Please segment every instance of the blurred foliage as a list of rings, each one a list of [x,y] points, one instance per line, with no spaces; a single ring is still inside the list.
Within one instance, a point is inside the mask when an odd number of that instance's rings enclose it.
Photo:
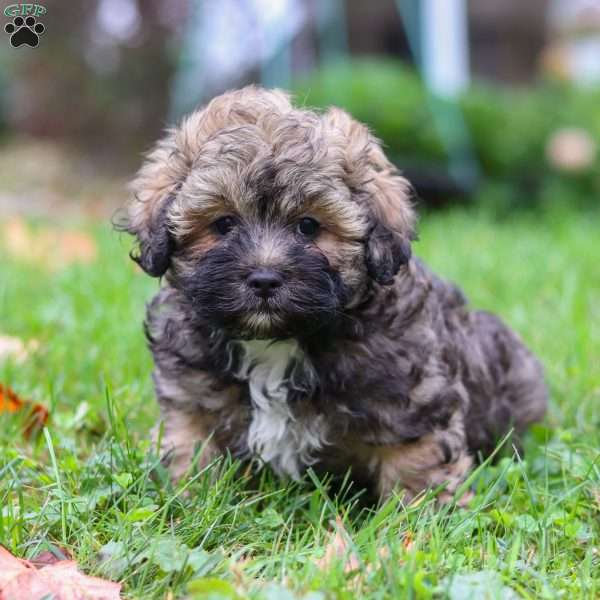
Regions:
[[[367,123],[380,139],[384,141],[390,154],[396,157],[408,156],[428,161],[444,162],[446,158],[444,145],[437,134],[427,102],[426,90],[415,72],[403,63],[387,60],[373,60],[334,63],[315,72],[310,78],[299,82],[295,90],[298,103],[319,107],[334,105],[344,108],[360,121]]]
[[[600,140],[600,90],[580,89],[558,82],[544,82],[534,87],[519,89],[495,87],[489,84],[475,83],[458,101],[466,126],[475,159],[481,172],[483,190],[492,203],[511,206],[520,203],[535,204],[559,196],[570,204],[584,205],[597,200],[600,190],[600,159],[599,152],[584,168],[568,170],[550,162],[547,156],[548,145],[553,136],[563,128],[580,128],[588,139],[597,145]],[[446,171],[448,160],[447,143],[436,124],[434,112],[440,109],[440,100],[431,98],[417,74],[407,66],[394,61],[370,59],[329,65],[297,84],[295,91],[299,103],[314,107],[341,106],[359,120],[367,123],[384,144],[388,155],[401,167],[415,164]]]

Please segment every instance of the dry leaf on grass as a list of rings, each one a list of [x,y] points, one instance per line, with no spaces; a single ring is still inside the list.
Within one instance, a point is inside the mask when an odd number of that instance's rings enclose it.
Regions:
[[[31,228],[23,219],[14,218],[4,226],[3,239],[6,251],[15,258],[23,261],[45,266],[51,269],[58,269],[77,262],[86,263],[94,261],[97,255],[97,249],[95,241],[87,233],[55,229],[48,227]]]
[[[316,561],[318,569],[325,570],[338,561],[344,561],[344,573],[350,573],[356,571],[360,568],[360,563],[359,559],[351,549],[350,542],[350,537],[348,533],[345,529],[341,518],[338,516],[333,524],[333,530],[328,533],[328,539],[323,557]]]
[[[93,577],[86,576],[80,573],[74,561],[60,561],[38,569],[31,562],[16,558],[0,545],[0,600],[30,600],[34,598],[42,598],[51,597],[55,600],[118,600],[120,596],[120,584]]]
[[[19,412],[26,415],[24,433],[27,438],[33,433],[40,430],[47,422],[49,415],[48,410],[42,405],[20,398],[10,387],[0,384],[0,415],[3,413],[15,413]]]
[[[32,340],[25,342],[19,338],[0,334],[0,362],[7,358],[11,358],[20,363],[24,362],[29,356],[33,352],[39,348],[39,342],[36,340]]]

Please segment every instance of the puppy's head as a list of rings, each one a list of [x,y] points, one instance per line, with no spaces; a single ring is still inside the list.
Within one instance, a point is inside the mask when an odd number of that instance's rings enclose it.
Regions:
[[[135,197],[129,212],[129,231],[138,237],[140,251],[134,258],[150,276],[165,276],[186,295],[198,317],[239,337],[282,337],[309,333],[360,302],[372,281],[387,286],[409,258],[414,216],[408,197],[408,183],[397,174],[368,130],[337,108],[321,114],[293,108],[286,94],[250,87],[219,96],[168,134],[149,155],[132,185]]]

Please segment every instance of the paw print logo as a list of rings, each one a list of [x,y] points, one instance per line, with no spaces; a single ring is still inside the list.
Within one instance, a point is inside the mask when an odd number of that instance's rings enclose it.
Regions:
[[[35,17],[29,16],[24,19],[20,16],[16,16],[11,23],[7,23],[4,28],[6,33],[10,35],[10,42],[12,46],[16,48],[23,45],[27,45],[34,48],[38,46],[39,40],[39,36],[43,34],[45,30],[44,25],[36,21]]]

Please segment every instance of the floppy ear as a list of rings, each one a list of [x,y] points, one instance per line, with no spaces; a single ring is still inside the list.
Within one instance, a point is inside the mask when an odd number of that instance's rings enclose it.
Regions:
[[[188,176],[206,138],[218,126],[211,117],[210,110],[214,100],[207,107],[196,111],[184,119],[177,128],[168,130],[166,134],[147,155],[145,161],[130,186],[134,198],[128,208],[127,224],[123,229],[137,237],[139,247],[137,252],[132,252],[131,256],[149,276],[159,277],[165,274],[171,263],[171,256],[175,248],[175,240],[170,216],[176,202],[179,190]]]
[[[146,157],[145,161],[130,186],[134,198],[128,208],[128,219],[125,229],[137,237],[139,248],[138,253],[132,253],[131,257],[151,276],[160,277],[168,270],[175,244],[170,217],[171,211],[176,201],[179,190],[189,174],[207,136],[215,125],[211,122],[209,110],[212,103],[204,109],[196,111],[183,120],[177,128],[168,131],[164,138],[158,142]]]
[[[407,180],[397,174],[394,167],[388,162],[376,141],[372,140],[370,153],[371,177],[366,184],[368,201],[370,206],[374,225],[367,239],[365,255],[368,273],[374,280],[383,285],[391,285],[395,276],[403,265],[407,265],[411,257],[411,241],[414,237],[414,214],[410,200],[410,187]]]
[[[143,228],[129,229],[130,233],[137,234],[139,247],[137,253],[132,251],[129,256],[148,274],[154,277],[162,277],[170,266],[171,255],[175,247],[173,236],[169,230],[168,213],[170,207],[175,199],[175,195],[171,194],[157,203],[157,214],[148,216],[148,219]]]
[[[409,262],[411,255],[410,241],[414,238],[415,216],[410,198],[411,192],[410,184],[397,171],[384,154],[377,139],[370,133],[367,127],[351,118],[346,112],[333,107],[324,114],[325,124],[330,134],[330,140],[344,155],[345,171],[348,187],[354,194],[356,201],[363,204],[371,222],[371,229],[367,236],[365,257],[368,274],[381,285],[390,285],[400,268]]]
[[[370,276],[381,285],[391,285],[401,266],[407,264],[411,256],[410,242],[405,238],[395,233],[379,221],[370,232],[367,240],[365,257],[367,269]]]
[[[169,212],[177,196],[177,193],[189,170],[187,162],[177,147],[175,131],[170,131],[164,139],[160,141],[148,155],[145,162],[130,185],[134,198],[128,208],[128,216],[125,230],[137,237],[138,250],[129,255],[148,274],[155,277],[163,276],[170,266],[171,255],[174,249],[174,239],[169,229]]]

